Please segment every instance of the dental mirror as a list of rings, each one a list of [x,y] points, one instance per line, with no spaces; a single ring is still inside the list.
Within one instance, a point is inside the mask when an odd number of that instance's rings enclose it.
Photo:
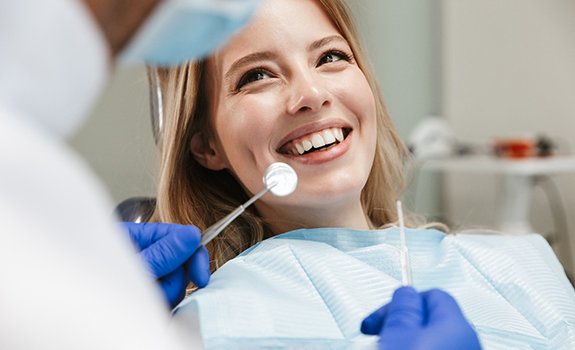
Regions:
[[[286,196],[292,193],[297,187],[298,178],[294,169],[287,164],[281,162],[271,163],[266,170],[263,177],[263,182],[266,187],[242,205],[238,207],[232,212],[205,230],[200,243],[201,245],[205,245],[214,238],[236,218],[244,212],[247,207],[260,198],[269,191],[273,194],[280,197]]]
[[[270,165],[266,170],[263,180],[264,185],[275,195],[281,197],[291,194],[297,186],[298,178],[296,173],[293,168],[285,163],[277,162]]]

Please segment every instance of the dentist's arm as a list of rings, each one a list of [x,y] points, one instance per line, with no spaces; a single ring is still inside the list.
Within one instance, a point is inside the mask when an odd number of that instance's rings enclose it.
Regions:
[[[131,239],[136,245],[143,260],[153,275],[158,281],[170,306],[174,307],[184,298],[186,286],[190,281],[200,288],[204,287],[208,284],[210,276],[209,256],[206,248],[200,245],[201,235],[199,229],[194,226],[160,223],[147,223],[141,224],[125,222],[122,224],[129,234]]]
[[[402,287],[395,291],[391,302],[368,316],[361,325],[361,331],[366,334],[373,335],[380,334],[379,349],[384,350],[400,349],[409,350],[418,349],[437,350],[456,350],[460,349],[471,350],[477,350],[481,349],[477,335],[465,318],[455,300],[446,292],[436,289],[420,293],[409,287]]]

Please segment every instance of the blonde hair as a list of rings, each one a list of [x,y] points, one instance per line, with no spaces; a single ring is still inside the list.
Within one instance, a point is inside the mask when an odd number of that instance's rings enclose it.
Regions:
[[[164,102],[164,124],[160,141],[161,163],[156,210],[154,220],[184,224],[194,224],[202,230],[223,217],[248,198],[239,183],[226,171],[211,171],[200,165],[194,158],[190,149],[192,136],[198,132],[206,141],[211,133],[209,114],[208,78],[206,71],[208,60],[201,60],[171,69],[156,69],[150,73],[158,75]],[[318,0],[341,34],[348,42],[358,65],[364,74],[375,98],[377,121],[377,146],[373,166],[361,196],[361,200],[365,213],[375,227],[383,227],[397,221],[395,202],[404,190],[403,169],[408,157],[408,153],[389,116],[379,89],[359,40],[357,31],[346,6],[341,0]],[[253,208],[237,219],[222,233],[208,245],[213,271],[243,250],[274,234]]]

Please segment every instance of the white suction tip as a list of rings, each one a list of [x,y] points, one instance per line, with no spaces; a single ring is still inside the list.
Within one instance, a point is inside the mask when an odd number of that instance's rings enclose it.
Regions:
[[[286,196],[292,193],[296,189],[298,180],[297,174],[293,168],[287,164],[282,162],[277,162],[271,164],[266,170],[263,179],[264,184],[268,187],[273,194],[277,196]]]

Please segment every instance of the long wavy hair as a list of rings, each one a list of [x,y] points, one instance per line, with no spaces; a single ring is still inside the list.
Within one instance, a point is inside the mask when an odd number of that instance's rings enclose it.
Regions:
[[[227,214],[248,199],[242,187],[227,170],[215,171],[206,169],[195,160],[191,151],[192,136],[198,132],[207,141],[213,132],[210,125],[209,77],[206,72],[209,58],[168,69],[150,68],[149,73],[157,76],[163,99],[164,125],[159,139],[160,157],[160,168],[156,210],[152,220],[184,224],[193,224],[203,230]],[[342,0],[315,0],[320,3],[339,31],[349,44],[359,67],[366,77],[375,99],[377,124],[377,148],[371,172],[361,195],[361,200],[365,213],[375,227],[383,227],[397,221],[395,202],[402,194],[404,187],[403,172],[408,153],[389,116],[378,86],[348,9]],[[215,239],[208,244],[211,258],[212,270],[219,268],[222,264],[263,239],[274,234],[252,206]]]

